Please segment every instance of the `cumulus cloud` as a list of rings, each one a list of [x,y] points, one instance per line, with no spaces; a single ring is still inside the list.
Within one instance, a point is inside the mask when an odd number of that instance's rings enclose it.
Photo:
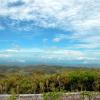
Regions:
[[[31,20],[35,21],[35,25],[36,24],[43,27],[57,27],[61,26],[61,28],[67,29],[69,30],[70,28],[77,31],[78,29],[78,31],[88,30],[92,28],[98,27],[99,29],[100,23],[100,13],[99,15],[100,7],[100,1],[98,0],[83,0],[85,1],[77,0],[44,0],[40,1],[42,0],[12,0],[0,0],[0,15],[3,16],[8,16],[12,19],[21,20]],[[7,6],[10,4],[13,4],[13,6],[11,7]],[[15,4],[20,5],[18,6],[14,5]]]
[[[33,30],[34,28],[34,26],[45,28],[53,28],[63,30],[65,31],[65,33],[59,34],[52,39],[53,42],[59,42],[65,40],[67,41],[68,40],[75,42],[75,44],[68,47],[71,48],[76,48],[88,50],[86,49],[90,49],[94,50],[89,53],[89,51],[83,53],[81,50],[77,51],[55,50],[54,52],[53,50],[44,52],[44,50],[40,50],[42,51],[36,49],[36,51],[41,52],[39,57],[51,59],[53,58],[66,59],[79,59],[77,60],[87,59],[91,61],[92,57],[94,59],[97,57],[98,60],[100,56],[100,51],[97,52],[98,51],[95,50],[100,49],[100,15],[100,0],[0,0],[0,30],[3,29],[10,28],[22,30]],[[18,52],[24,51],[25,53],[26,51],[29,52],[34,51],[35,53],[35,50],[32,49],[28,50],[19,50]],[[8,50],[8,52],[14,52],[17,50]],[[47,42],[48,39],[47,38],[43,40],[43,42]],[[73,32],[71,34],[67,34],[68,30],[69,31]],[[76,42],[77,40],[77,44]]]
[[[10,24],[12,28],[13,24],[14,26],[18,26],[24,29],[31,29],[25,25],[24,27],[20,26],[20,22],[27,21],[27,22],[32,21],[34,22],[30,25],[32,29],[34,25],[40,26],[46,28],[59,28],[61,29],[74,31],[75,35],[80,35],[78,36],[85,34],[91,33],[91,30],[99,30],[100,24],[100,1],[98,0],[83,0],[85,1],[77,0],[42,0],[19,0],[0,0],[0,16],[7,17],[8,17],[12,20],[13,20],[11,24],[9,22],[9,26]],[[13,4],[13,6],[11,7],[7,6],[10,4]],[[14,5],[15,4],[20,5],[18,6]],[[96,32],[94,33],[97,34],[98,32]],[[29,23],[28,24],[29,26]],[[27,28],[24,28],[25,27]]]

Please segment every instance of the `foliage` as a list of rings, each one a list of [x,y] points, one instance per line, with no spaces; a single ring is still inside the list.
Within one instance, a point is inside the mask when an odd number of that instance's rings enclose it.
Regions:
[[[17,95],[16,94],[12,88],[11,92],[11,96],[8,97],[8,100],[16,100]]]
[[[44,93],[43,96],[43,100],[58,100],[62,94],[61,92],[47,92],[49,93]]]
[[[37,69],[33,67],[24,67],[19,68],[15,67],[11,68],[10,67],[6,67],[6,69],[4,72],[4,68],[1,68],[0,71],[0,94],[12,94],[12,90],[17,94],[26,94],[45,93],[50,92],[48,93],[55,92],[53,93],[58,92],[64,91],[62,92],[75,91],[100,91],[100,69],[96,69],[82,68],[63,68],[57,67],[53,69],[53,67],[49,68],[43,67],[37,67]],[[50,73],[49,71],[50,68]]]

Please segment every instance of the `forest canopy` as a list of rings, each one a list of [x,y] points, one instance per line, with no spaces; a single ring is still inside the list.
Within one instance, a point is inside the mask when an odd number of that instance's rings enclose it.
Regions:
[[[0,66],[0,94],[10,94],[13,92],[17,94],[33,94],[48,92],[52,92],[56,91],[57,92],[61,91],[65,92],[72,91],[100,91],[100,69],[98,68],[83,68],[79,67],[75,68],[71,67],[51,66],[45,65],[38,65],[34,66],[26,66],[22,67],[14,66]]]

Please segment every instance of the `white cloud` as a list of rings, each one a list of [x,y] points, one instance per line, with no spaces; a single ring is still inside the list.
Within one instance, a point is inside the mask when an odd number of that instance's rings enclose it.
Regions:
[[[54,37],[53,42],[60,42],[61,38],[55,38]]]
[[[27,27],[27,28],[25,27],[30,25],[29,24],[24,27],[22,27],[20,26],[20,22],[25,21],[31,21],[35,22],[29,27],[33,28],[34,24],[35,25],[45,28],[57,28],[62,29],[65,31],[72,31],[72,34],[61,34],[55,37],[54,37],[53,41],[55,42],[59,42],[62,40],[72,40],[75,42],[82,42],[81,44],[76,43],[74,47],[79,48],[95,49],[99,48],[100,49],[100,8],[100,0],[20,0],[20,1],[24,2],[23,5],[9,7],[8,4],[11,3],[19,1],[19,0],[0,0],[0,16],[7,17],[8,17],[12,20],[16,20],[12,23],[11,22],[11,27],[18,25],[19,27],[19,29],[28,30],[31,28]],[[30,51],[37,52],[41,52],[44,54],[40,56],[45,58],[49,57],[50,58],[69,59],[79,59],[96,58],[100,60],[99,58],[100,56],[100,52],[92,51],[89,53],[88,51],[83,53],[82,51],[80,54],[80,51],[71,51],[57,50],[57,49],[53,51],[53,50],[44,52],[44,50],[35,49],[25,50],[22,49],[17,52],[25,51],[23,52],[32,52]],[[15,52],[17,50],[8,50],[9,52],[11,51]],[[0,27],[2,30],[2,24],[1,22]],[[44,41],[44,42],[48,40],[46,39],[42,40]],[[72,45],[70,47],[74,48],[72,46]],[[96,52],[98,53],[96,54],[95,52]]]
[[[88,30],[92,28],[97,27],[99,28],[100,24],[100,12],[99,14],[100,8],[100,1],[98,0],[86,0],[82,1],[78,0],[44,0],[21,0],[24,4],[20,6],[16,7],[8,7],[7,5],[10,3],[14,2],[18,2],[19,0],[13,0],[15,1],[9,0],[0,0],[0,15],[7,16],[8,16],[12,19],[23,20],[34,20],[36,23],[37,24],[43,27],[58,27],[60,26],[65,29],[70,29],[70,28],[77,31],[78,30]]]
[[[91,49],[99,49],[100,47],[100,34],[98,31],[97,33],[93,32],[87,33],[88,32],[84,33],[78,33],[80,34],[77,33],[69,35],[71,34],[60,34],[56,35],[53,39],[54,42],[59,42],[63,40],[66,40],[66,42],[65,41],[66,44],[67,46],[66,47],[69,48],[76,48]],[[72,44],[68,46],[69,45],[67,45],[67,41],[71,41],[72,43]]]
[[[9,54],[0,54],[0,58],[8,58],[13,56]]]
[[[11,58],[17,60],[18,60],[22,59],[26,61],[27,60],[31,60],[33,61],[37,59],[38,60],[44,60],[42,59],[51,60],[49,59],[53,60],[60,61],[58,60],[69,61],[76,61],[74,60],[79,61],[90,61],[92,62],[93,60],[98,61],[100,61],[100,51],[85,51],[73,50],[61,49],[57,48],[47,49],[31,48],[29,49],[21,49],[21,50],[16,52],[16,50],[12,49],[0,51],[0,58]]]
[[[94,43],[90,42],[92,43],[85,43],[73,44],[73,46],[69,46],[68,48],[73,49],[73,48],[80,49],[89,50],[93,49],[91,50],[99,49],[100,46],[99,43]]]
[[[54,28],[59,28],[61,29],[73,31],[72,38],[85,38],[87,34],[93,35],[93,34],[98,36],[100,39],[100,4],[100,0],[83,0],[85,1],[79,0],[42,0],[21,0],[20,1],[24,2],[23,5],[10,7],[7,5],[10,3],[18,2],[19,0],[4,0],[0,0],[0,16],[6,17],[4,16],[9,16],[10,19],[14,20],[14,19],[18,21],[16,24],[16,21],[12,23],[11,28],[14,24],[15,27],[17,25],[18,27],[18,23],[20,24],[21,21],[34,21],[34,23],[28,27],[26,26],[22,27],[19,25],[19,29],[28,30],[30,30],[35,25],[42,27],[49,28],[47,27]],[[56,36],[56,39],[54,39],[55,42],[61,40],[59,37],[59,40]]]
[[[23,48],[19,51],[17,53],[15,49],[4,50],[0,51],[0,63],[2,63],[2,61],[8,63],[18,63],[25,64],[29,63],[34,64],[41,64],[39,63],[46,64],[64,64],[62,65],[66,64],[68,65],[85,64],[86,61],[88,65],[89,64],[100,64],[100,51],[83,51],[75,50],[71,50],[56,48],[41,49],[37,48],[31,48],[27,49]]]
[[[17,49],[8,49],[4,52],[19,52],[19,50]]]

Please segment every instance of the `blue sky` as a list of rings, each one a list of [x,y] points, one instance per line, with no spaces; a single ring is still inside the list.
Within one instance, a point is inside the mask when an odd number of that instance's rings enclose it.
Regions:
[[[0,64],[9,64],[7,63],[14,64],[47,64],[68,65],[100,65],[100,0],[0,0]]]

